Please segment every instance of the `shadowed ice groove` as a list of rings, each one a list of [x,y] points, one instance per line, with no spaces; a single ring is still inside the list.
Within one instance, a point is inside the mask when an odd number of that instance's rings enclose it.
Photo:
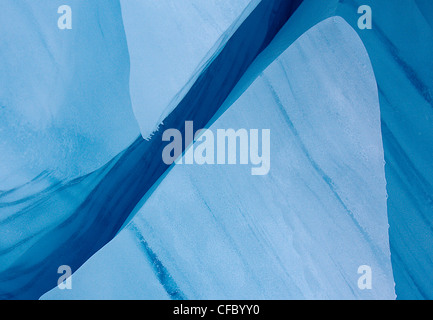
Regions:
[[[321,299],[331,298],[352,299],[395,299],[388,235],[385,178],[377,86],[367,53],[355,31],[342,18],[331,18],[309,30],[256,78],[243,80],[252,84],[244,91],[232,93],[239,98],[211,125],[210,129],[225,128],[271,128],[271,170],[268,176],[252,176],[248,165],[175,165],[146,200],[131,223],[113,240],[84,264],[75,275],[80,284],[70,292],[55,289],[44,295],[43,299],[61,299],[79,296],[86,299],[89,287],[80,277],[91,278],[107,264],[107,251],[120,255],[131,246],[131,237],[146,244],[184,295],[190,299]],[[104,269],[116,292],[115,298],[127,294],[129,289],[146,291],[146,283],[159,275],[149,272],[145,280],[128,287],[123,284],[117,268],[111,271]],[[374,276],[373,290],[362,291],[358,287],[358,268],[361,264],[371,266]],[[123,258],[123,268],[132,269],[138,258],[144,265],[153,260],[144,252],[130,261]],[[291,33],[285,31],[279,34],[280,40]]]
[[[183,293],[166,269],[163,264],[149,246],[147,242],[136,226],[132,222],[129,226],[130,230],[135,231],[135,236],[136,236],[147,259],[154,269],[154,273],[158,279],[160,284],[162,285],[169,296],[171,300],[185,300],[187,297]]]
[[[186,120],[193,120],[200,126],[205,126],[215,113],[248,67],[257,56],[271,41],[275,35],[295,10],[301,1],[266,0],[257,5],[246,19],[236,23],[237,29],[228,31],[231,37],[221,44],[216,53],[204,66],[193,84],[175,109],[165,120],[158,131],[147,141],[140,138],[108,165],[94,174],[104,173],[102,179],[90,193],[84,190],[82,194],[87,196],[76,210],[74,206],[65,220],[49,229],[45,229],[40,239],[24,251],[15,251],[18,256],[9,267],[0,273],[0,297],[12,299],[17,298],[36,298],[57,284],[57,267],[66,263],[75,271],[90,257],[115,236],[137,204],[168,169],[160,157],[164,145],[161,140],[161,134],[165,128],[182,128]],[[54,215],[56,208],[51,207],[49,213]]]

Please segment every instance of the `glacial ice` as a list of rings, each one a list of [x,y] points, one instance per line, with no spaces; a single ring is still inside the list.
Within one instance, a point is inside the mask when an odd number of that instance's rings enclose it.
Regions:
[[[193,100],[200,87],[190,90],[244,20],[260,4],[276,1],[182,1],[183,5],[170,6],[171,1],[123,0],[115,0],[69,1],[79,22],[69,34],[55,29],[58,2],[45,0],[39,2],[2,0],[0,15],[0,192],[0,298],[35,298],[55,285],[57,264],[70,263],[74,270],[73,291],[50,290],[43,298],[187,298],[202,297],[395,298],[433,298],[432,204],[433,104],[433,21],[431,0],[346,0],[305,0],[272,42],[244,72],[242,80],[233,79],[223,90],[231,95],[216,97],[225,103],[208,125],[243,127],[243,123],[263,125],[285,113],[285,122],[279,117],[271,124],[273,145],[288,147],[271,164],[271,174],[255,182],[247,166],[176,166],[167,174],[147,177],[144,170],[150,163],[156,140],[149,135],[169,112],[175,111],[181,101],[193,101],[197,107],[202,99]],[[324,32],[319,40],[341,41],[357,53],[339,59],[349,64],[350,80],[364,78],[359,82],[344,81],[343,86],[351,88],[349,96],[366,116],[342,108],[317,120],[316,110],[307,114],[299,105],[312,106],[312,98],[323,104],[321,93],[337,107],[347,100],[346,93],[330,86],[329,77],[344,79],[344,67],[330,74],[325,73],[333,64],[292,65],[288,57],[299,60],[304,55],[316,61],[314,44],[304,53],[299,44],[307,45],[322,30],[341,30],[333,36]],[[358,265],[370,263],[373,268],[374,290],[360,292],[356,286]],[[373,10],[373,30],[358,30],[357,7],[368,4]],[[377,81],[388,200],[386,209],[380,135],[374,77]],[[300,92],[289,93],[284,72],[305,81],[289,83]],[[292,73],[312,67],[320,78]],[[124,223],[127,216],[136,217],[107,245]],[[219,64],[231,71],[242,63]],[[348,135],[345,126],[350,122],[356,135]],[[301,85],[307,82],[318,92],[306,91]],[[320,131],[322,119],[329,125],[329,132]],[[338,171],[338,164],[350,164],[348,171]],[[315,209],[322,213],[323,221],[310,214]],[[337,17],[318,25],[331,16],[341,16],[354,30]],[[388,247],[386,213],[387,209],[390,227]],[[270,112],[263,112],[264,101],[269,102]],[[347,49],[337,44],[336,56]],[[332,121],[347,116],[348,123]],[[337,136],[341,144],[325,139]],[[344,236],[344,241],[336,241],[334,234]],[[176,115],[186,112],[186,102]],[[147,182],[159,180],[151,189]],[[173,16],[159,21],[155,16]],[[149,143],[140,138],[131,143],[140,133]],[[390,248],[394,280],[389,262]],[[317,197],[307,202],[304,195]],[[356,39],[355,30],[366,48]],[[278,99],[284,106],[277,110]],[[245,32],[255,24],[246,24]],[[297,213],[289,216],[285,210]]]
[[[73,16],[75,23],[72,30],[58,30],[57,25],[59,2],[50,0],[32,1],[3,0],[1,5],[0,16],[0,122],[0,192],[15,188],[31,181],[42,173],[48,173],[51,178],[61,181],[83,176],[101,167],[131,144],[140,133],[132,110],[129,93],[129,63],[128,50],[118,2],[102,0],[89,1],[73,0],[68,3],[74,7]]]
[[[142,136],[147,139],[158,125],[174,108],[179,99],[178,95],[193,76],[199,74],[199,70],[209,59],[209,53],[218,48],[230,37],[231,31],[237,27],[260,1],[256,0],[241,0],[231,1],[209,0],[204,1],[190,0],[175,1],[167,0],[121,0],[122,12],[131,62],[130,90],[133,109],[141,130]]]
[[[78,179],[58,182],[41,186],[34,186],[38,179],[23,187],[2,193],[2,206],[7,213],[0,225],[3,239],[0,259],[7,263],[0,265],[0,297],[11,299],[24,298],[29,299],[37,297],[57,284],[57,266],[66,264],[75,270],[116,235],[137,204],[164,174],[168,168],[157,155],[161,154],[163,146],[160,135],[164,128],[175,128],[179,126],[193,114],[195,122],[204,126],[211,118],[251,63],[270,42],[278,31],[296,9],[301,0],[282,1],[274,0],[260,2],[247,17],[235,22],[221,39],[217,43],[212,55],[208,57],[207,63],[200,67],[200,76],[193,82],[177,106],[164,121],[150,139],[139,138],[115,158],[100,169]],[[40,191],[23,195],[22,190],[29,191]],[[214,86],[214,90],[204,91],[203,88]],[[205,110],[201,105],[208,105]]]
[[[133,291],[134,298],[243,299],[323,299],[327,298],[356,299],[395,299],[395,294],[389,248],[385,177],[378,95],[374,74],[365,48],[354,30],[342,18],[330,18],[311,29],[275,60],[227,110],[210,128],[271,128],[273,156],[270,175],[262,177],[250,175],[250,168],[242,165],[213,166],[175,165],[142,206],[130,224],[113,240],[84,264],[74,275],[74,290],[63,291],[56,288],[44,295],[42,299],[101,299],[99,283],[104,289],[103,298],[117,299],[130,298]],[[362,265],[370,265],[374,273],[374,289],[363,291],[357,287],[358,269]]]
[[[386,0],[359,0],[337,1],[304,0],[295,14],[285,26],[292,42],[312,26],[330,16],[341,16],[358,32],[368,52],[378,84],[384,150],[385,154],[388,201],[388,214],[390,226],[390,237],[391,255],[398,299],[433,299],[433,231],[433,173],[432,166],[433,144],[433,56],[433,9],[431,0],[398,0],[390,2]],[[358,30],[357,25],[358,19],[357,8],[362,5],[369,5],[373,13],[373,30]],[[275,54],[281,51],[289,40],[276,37],[272,50]]]

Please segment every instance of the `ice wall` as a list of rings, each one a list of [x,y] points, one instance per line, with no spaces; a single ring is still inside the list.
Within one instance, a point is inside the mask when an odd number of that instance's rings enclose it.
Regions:
[[[89,246],[72,246],[75,257],[88,257],[111,238],[150,186],[142,181],[147,174],[138,169],[145,156],[139,152],[153,151],[140,139],[104,168],[76,180],[61,180],[87,173],[101,166],[126,147],[138,133],[132,114],[128,94],[128,66],[125,39],[120,23],[120,7],[117,1],[105,1],[79,2],[71,1],[74,7],[82,8],[73,13],[83,24],[74,24],[74,29],[62,34],[56,27],[58,1],[39,1],[37,6],[28,1],[3,1],[1,14],[1,45],[0,128],[0,209],[1,255],[0,292],[2,297],[16,297],[16,288],[25,287],[25,294],[36,295],[25,286],[44,269],[49,271],[41,261],[54,252],[55,259],[46,261],[52,268],[67,256],[64,249],[69,237],[87,236]],[[430,0],[394,1],[392,5],[387,0],[345,1],[305,0],[283,30],[253,64],[232,92],[233,79],[224,89],[231,93],[221,110],[228,110],[256,80],[294,41],[311,27],[331,16],[341,16],[358,32],[368,52],[378,84],[384,149],[385,153],[391,253],[398,298],[428,298],[432,296],[432,191],[431,155],[433,150],[432,121],[432,21]],[[235,28],[223,29],[234,24],[225,19],[243,11],[239,23],[257,4],[223,4],[208,2],[196,5],[191,1],[185,3],[186,9],[158,7],[156,3],[149,8],[156,15],[144,20],[157,24],[168,31],[153,30],[145,35],[160,45],[161,52],[144,50],[148,47],[140,41],[140,32],[130,27],[142,21],[127,4],[122,4],[133,69],[142,71],[130,77],[134,112],[145,137],[157,123],[158,117],[184,101],[177,115],[184,114],[188,103],[213,100],[199,100],[200,85],[190,90],[209,61],[194,53],[196,48],[209,58],[216,57]],[[100,254],[120,253],[127,247],[123,242],[135,243],[144,253],[141,261],[147,261],[146,274],[156,260],[168,281],[145,276],[140,283],[147,283],[156,297],[201,296],[190,288],[184,288],[189,270],[172,265],[165,266],[167,257],[157,251],[156,240],[144,234],[152,220],[150,215],[144,224],[135,219],[127,237],[122,235],[116,250],[106,246]],[[357,29],[358,7],[366,4],[373,8],[373,30]],[[119,265],[106,272],[113,278],[113,285],[122,296],[122,284],[133,281],[126,274],[122,279],[115,276],[125,265]],[[176,69],[158,61],[159,54],[170,64],[177,50],[165,50],[167,43],[177,44],[183,66]],[[198,28],[193,19],[185,24],[187,30],[180,28],[188,12],[199,13],[201,22],[210,24],[205,28]],[[377,295],[389,296],[390,276],[383,271],[384,286]],[[155,16],[166,12],[180,12],[180,18],[157,20]],[[307,280],[316,277],[300,276],[301,288],[308,292]],[[143,105],[140,93],[148,87],[153,89],[146,92],[151,98]],[[373,263],[383,250],[376,249],[372,259]],[[191,39],[186,31],[201,30]],[[228,285],[212,293],[223,295]],[[158,71],[172,77],[165,82]],[[154,109],[155,104],[158,94],[163,102]],[[349,279],[345,288],[352,288],[354,279]],[[216,108],[226,97],[215,95],[218,99]],[[223,20],[214,23],[210,13]],[[222,14],[219,7],[235,11]],[[226,65],[228,71],[241,64]],[[204,47],[194,48],[203,41],[207,43]],[[363,227],[369,223],[355,219]],[[94,49],[93,44],[98,48],[115,48],[111,50]],[[215,46],[206,38],[216,39]],[[375,237],[384,233],[374,230]],[[28,182],[20,188],[5,191]],[[380,264],[381,268],[387,268],[387,262]],[[134,290],[138,297],[144,293]],[[377,238],[373,243],[384,243]],[[319,281],[318,289],[325,285]],[[197,281],[207,281],[204,276]],[[272,89],[272,77],[268,77]]]
[[[388,213],[390,225],[390,240],[397,295],[399,299],[433,299],[433,249],[432,245],[433,241],[433,174],[432,165],[433,143],[433,61],[431,57],[433,53],[432,4],[430,0],[398,1],[375,0],[363,1],[358,0],[336,1],[305,0],[296,13],[285,27],[291,30],[291,42],[316,23],[330,16],[337,15],[342,17],[355,29],[365,45],[371,60],[378,84],[384,148],[385,153],[388,200]],[[371,30],[360,30],[357,26],[359,17],[358,8],[362,5],[370,5],[373,15],[373,26]],[[273,52],[281,52],[288,39],[274,40]]]
[[[193,76],[200,74],[199,70],[209,59],[211,54],[227,41],[232,33],[256,6],[261,1],[257,0],[241,0],[231,1],[209,0],[205,1],[197,0],[184,0],[180,1],[162,0],[121,0],[122,11],[129,52],[131,60],[131,76],[130,87],[133,110],[139,123],[142,135],[145,139],[156,129],[158,124],[175,108],[181,97],[176,97]]]
[[[101,167],[131,144],[140,133],[132,111],[129,93],[129,59],[119,2],[112,0],[100,0],[90,1],[72,0],[67,3],[73,7],[72,30],[61,30],[56,26],[60,15],[57,10],[65,2],[56,0],[26,1],[4,0],[1,5],[0,18],[0,191],[6,191],[29,182],[44,171],[57,180],[66,180],[85,175]]]
[[[342,18],[330,18],[311,29],[278,57],[245,91],[234,93],[240,96],[211,127],[213,131],[220,128],[271,128],[271,170],[268,176],[252,176],[249,165],[176,165],[158,186],[129,225],[118,236],[87,262],[74,274],[74,290],[51,290],[43,299],[100,298],[99,289],[91,279],[109,279],[103,298],[134,298],[244,299],[395,299],[387,226],[386,188],[378,95],[374,74],[365,48],[354,30]],[[373,269],[374,283],[372,290],[361,290],[358,286],[358,267],[366,264]]]
[[[165,164],[160,156],[165,145],[161,141],[162,132],[167,128],[180,128],[186,120],[192,119],[199,125],[204,126],[214,115],[248,67],[273,39],[275,35],[298,7],[300,0],[272,0],[260,2],[246,17],[233,24],[228,32],[216,44],[212,53],[186,88],[190,88],[180,98],[180,102],[149,139],[145,140],[140,137],[120,154],[101,169],[67,183],[60,184],[61,193],[51,189],[54,193],[44,192],[4,204],[8,211],[16,204],[20,202],[20,211],[15,211],[3,221],[2,226],[7,240],[3,245],[0,258],[7,261],[0,274],[0,297],[12,299],[37,297],[56,285],[58,276],[57,271],[58,266],[66,264],[75,270],[116,235],[129,217],[133,216],[135,207],[156,185],[157,179],[162,179],[169,166]],[[71,204],[68,199],[61,200],[70,190],[81,190]],[[22,220],[29,221],[34,214],[42,220],[24,225],[18,222]],[[48,217],[56,214],[60,209],[63,217],[54,221]],[[10,198],[10,192],[3,194]],[[17,196],[15,189],[11,195]],[[24,227],[26,231],[19,236]]]

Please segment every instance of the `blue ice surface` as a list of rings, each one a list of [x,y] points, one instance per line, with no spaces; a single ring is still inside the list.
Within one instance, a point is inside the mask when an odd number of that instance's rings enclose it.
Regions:
[[[56,0],[28,1],[5,0],[1,2],[0,23],[0,59],[0,192],[18,187],[33,180],[43,172],[49,174],[50,178],[62,181],[83,176],[100,168],[126,148],[136,139],[140,132],[132,110],[129,92],[129,55],[118,1],[99,0],[86,2],[73,0],[69,3],[73,8],[73,30],[61,30],[57,27],[58,7],[64,3]]]
[[[266,67],[285,51],[287,47],[311,27],[331,16],[341,16],[357,31],[368,52],[378,84],[387,185],[390,245],[397,298],[433,298],[432,257],[433,171],[430,164],[433,152],[432,80],[433,24],[432,5],[430,0],[395,0],[391,6],[387,0],[326,0],[304,0],[299,9],[286,24],[282,32],[251,66],[224,104],[227,109],[244,93]],[[34,151],[31,146],[41,138],[37,136],[48,118],[43,114],[54,114],[60,104],[53,102],[52,106],[41,103],[41,112],[35,114],[25,100],[51,101],[52,91],[40,90],[43,86],[65,88],[61,84],[49,82],[49,68],[38,69],[30,61],[22,65],[33,76],[26,79],[27,72],[21,71],[6,46],[2,46],[2,58],[10,64],[1,64],[0,78],[5,85],[1,87],[0,120],[2,137],[0,167],[0,228],[1,250],[0,291],[3,298],[36,297],[56,284],[53,276],[48,276],[47,284],[35,283],[34,292],[30,286],[38,272],[45,269],[42,260],[56,248],[68,248],[69,255],[82,257],[77,266],[86,260],[85,256],[113,237],[102,234],[100,243],[92,248],[93,238],[88,243],[89,247],[76,250],[77,246],[66,244],[69,232],[73,233],[76,226],[90,226],[83,233],[100,224],[110,228],[126,218],[100,220],[97,215],[108,195],[103,196],[103,189],[93,192],[103,179],[105,187],[110,181],[105,178],[117,163],[144,142],[139,141],[99,170],[74,180],[62,179],[87,172],[104,164],[125,147],[110,138],[113,130],[103,140],[104,134],[97,135],[105,152],[96,152],[101,158],[97,161],[78,161],[81,156],[101,149],[89,147],[81,149],[81,143],[71,143],[67,153],[71,158],[67,161],[53,151],[63,147],[60,136],[70,136],[46,129],[48,138],[38,145],[44,152]],[[42,21],[47,21],[36,7],[23,2],[8,1],[9,8],[1,11],[4,31],[0,39],[10,44],[31,32],[25,41],[44,66],[49,49],[52,54],[56,44],[62,43],[61,37],[53,37],[52,30]],[[357,30],[357,7],[369,4],[373,10],[373,30]],[[17,118],[8,119],[7,112],[23,111],[38,129],[31,127],[17,135],[6,134],[24,126],[11,126]],[[92,1],[91,18],[110,11],[98,6],[108,4],[113,9],[110,20],[120,22],[117,1]],[[155,296],[176,298],[188,291],[177,293],[178,284],[175,280],[167,282]],[[91,201],[96,213],[75,219],[66,220],[77,214],[79,205]],[[147,240],[139,240],[139,246],[145,250],[149,261],[162,261]],[[129,187],[106,189],[124,196],[140,187],[142,182],[138,180]],[[117,67],[127,69],[124,49],[120,48],[114,62]],[[51,171],[40,172],[41,168],[50,170],[63,162],[79,167],[73,172],[57,167],[54,176]],[[148,132],[155,123],[146,123],[134,110],[143,132]],[[125,81],[115,87],[116,97],[124,95],[127,90]],[[39,250],[27,250],[50,232],[56,237],[46,237]],[[115,31],[106,33],[114,36],[117,45],[125,42],[117,27]],[[20,91],[14,80],[14,76],[25,85],[30,94]],[[125,79],[125,72],[118,69],[110,69],[119,79]],[[159,280],[148,276],[148,286],[157,288]],[[12,108],[16,96],[23,100],[20,109]],[[15,17],[26,14],[27,19],[19,18],[24,24],[17,27]],[[56,273],[50,260],[46,275]],[[57,5],[54,1],[50,5],[55,20]],[[17,58],[26,53],[18,47],[14,53]],[[189,66],[185,73],[178,73],[182,77],[187,77],[193,67]],[[16,73],[4,72],[6,66],[13,66]],[[122,129],[127,128],[131,117],[127,115]],[[138,234],[127,239],[132,243],[140,238]],[[56,60],[58,68],[68,55]],[[107,207],[116,213],[113,203],[107,202]],[[171,90],[182,84],[179,77]],[[108,245],[100,252],[115,250]],[[104,74],[96,80],[112,79]],[[26,8],[15,9],[18,4],[26,4]],[[167,275],[169,268],[164,266],[162,275]],[[90,38],[101,39],[96,31]],[[126,106],[126,98],[117,105]],[[140,171],[126,171],[137,176]],[[42,10],[48,2],[40,2]],[[174,109],[175,103],[169,105],[168,110]],[[43,42],[30,46],[33,42],[39,40]],[[119,238],[125,238],[125,233],[120,233]],[[120,141],[127,145],[128,138]],[[125,207],[124,216],[130,215]],[[133,127],[130,137],[137,131]],[[158,108],[154,117],[161,113]],[[11,89],[18,90],[14,96]],[[108,132],[103,128],[97,132]],[[179,99],[185,95],[182,90]],[[101,203],[95,198],[101,196]],[[130,178],[124,185],[134,180]]]
[[[395,299],[388,234],[384,161],[380,124],[380,112],[376,80],[366,51],[356,32],[341,18],[330,18],[311,29],[272,62],[250,85],[233,104],[222,105],[225,110],[209,129],[214,131],[221,128],[272,128],[272,162],[269,176],[251,176],[250,166],[240,165],[219,166],[193,165],[175,165],[146,201],[140,205],[137,215],[118,236],[84,264],[74,275],[74,289],[69,291],[54,289],[41,298],[46,299],[122,299],[129,298],[142,299],[150,296],[157,299]],[[357,269],[362,265],[369,265],[374,271],[374,285],[372,290],[359,290]],[[89,279],[108,279],[99,283],[105,288],[104,293]],[[122,253],[131,249],[137,254],[126,256]]]
[[[215,113],[248,67],[257,56],[271,41],[275,35],[299,5],[299,0],[287,1],[274,0],[260,2],[243,22],[234,22],[239,27],[230,31],[231,37],[223,41],[201,70],[200,74],[178,105],[149,140],[138,139],[118,156],[99,170],[70,183],[61,185],[61,189],[69,191],[70,185],[80,184],[82,180],[89,183],[101,179],[89,193],[85,188],[79,196],[87,196],[70,209],[66,203],[59,202],[48,204],[49,209],[54,211],[64,209],[63,219],[55,225],[44,229],[42,225],[50,225],[50,220],[40,222],[36,235],[30,222],[24,230],[25,238],[21,236],[3,245],[3,257],[8,263],[0,273],[0,297],[5,298],[36,298],[56,285],[58,276],[57,271],[58,266],[66,264],[75,270],[116,235],[137,204],[168,168],[159,156],[164,146],[161,140],[161,135],[165,128],[181,128],[186,120],[192,119],[200,126],[205,126]],[[47,210],[47,202],[51,201],[51,196],[41,193],[42,199],[31,204],[31,208],[24,206],[3,221],[4,239],[8,239],[8,233],[21,233],[24,227],[16,221],[36,213],[40,215]],[[5,197],[17,196],[16,189],[12,194],[6,192]],[[5,208],[12,204],[6,202]],[[13,198],[12,205],[16,202]],[[207,108],[201,108],[205,104]]]
[[[195,82],[194,76],[199,75],[212,55],[216,53],[261,0],[242,0],[232,1],[210,0],[205,1],[191,0],[174,1],[170,0],[147,1],[139,0],[121,0],[122,13],[131,64],[130,87],[132,106],[141,130],[142,135],[145,139],[156,129],[158,125],[177,105],[187,89],[185,84]]]
[[[432,2],[428,0],[419,0],[411,1],[401,0],[393,1],[391,6],[387,0],[351,0],[342,2],[335,0],[326,1],[312,0],[305,0],[296,13],[284,27],[292,31],[292,42],[314,24],[330,16],[341,16],[357,31],[366,47],[371,60],[378,85],[381,114],[383,142],[385,154],[391,253],[397,295],[397,299],[433,299],[433,205],[433,171],[432,166],[433,144],[433,61],[433,11]],[[360,30],[357,25],[360,16],[357,12],[360,5],[370,5],[373,15],[373,28],[369,30]],[[288,39],[279,39],[272,50],[279,52],[286,44]]]
[[[58,8],[64,2],[51,0],[31,1],[6,0],[1,3],[0,20],[0,152],[0,295],[6,298],[15,296],[9,282],[16,288],[23,286],[28,293],[22,297],[38,297],[32,290],[27,288],[32,282],[30,273],[33,264],[38,265],[43,263],[47,252],[53,250],[62,241],[52,238],[44,248],[30,257],[22,256],[49,231],[65,222],[100,181],[111,160],[136,140],[140,133],[131,105],[129,93],[129,56],[119,3],[115,1],[96,0],[86,2],[75,0],[68,2],[73,8],[73,30],[59,30],[57,26]],[[102,167],[97,174],[88,175]]]

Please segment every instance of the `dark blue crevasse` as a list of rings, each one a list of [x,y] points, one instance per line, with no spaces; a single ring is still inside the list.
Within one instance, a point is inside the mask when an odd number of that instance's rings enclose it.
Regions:
[[[17,262],[0,275],[0,299],[35,299],[57,285],[57,268],[61,265],[69,265],[74,271],[115,236],[139,202],[169,168],[162,160],[162,151],[165,145],[162,141],[162,134],[166,129],[175,128],[184,133],[185,121],[192,120],[197,128],[204,128],[212,118],[253,61],[269,44],[281,28],[288,20],[303,0],[262,0],[238,28],[213,60],[208,63],[184,97],[155,133],[150,140],[137,139],[120,157],[101,181],[69,219],[48,233],[25,253]],[[52,248],[55,242],[54,250],[47,252],[47,248]]]

